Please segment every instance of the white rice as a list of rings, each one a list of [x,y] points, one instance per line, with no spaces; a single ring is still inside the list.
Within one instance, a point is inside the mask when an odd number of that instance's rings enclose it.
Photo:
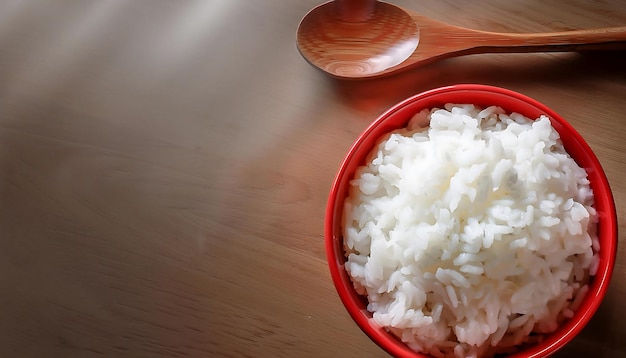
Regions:
[[[542,334],[553,331],[576,310],[588,288],[586,284],[597,268],[596,214],[587,175],[565,151],[557,133],[546,116],[542,116],[534,121],[517,113],[507,114],[499,107],[479,108],[473,105],[447,105],[445,109],[423,110],[413,118],[407,128],[396,131],[385,137],[371,154],[366,165],[357,169],[344,210],[344,244],[347,256],[346,268],[358,292],[366,296],[375,322],[385,327],[413,349],[439,357],[472,357],[489,356],[541,338]]]

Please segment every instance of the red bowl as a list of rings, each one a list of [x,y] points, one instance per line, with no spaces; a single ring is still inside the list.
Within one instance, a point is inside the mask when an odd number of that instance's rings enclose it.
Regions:
[[[482,106],[498,105],[508,112],[517,112],[529,118],[538,118],[542,113],[549,117],[553,126],[559,133],[566,150],[580,166],[587,171],[594,197],[599,219],[597,230],[600,246],[598,272],[591,280],[589,291],[580,307],[572,318],[538,344],[518,352],[514,357],[545,357],[557,351],[574,338],[589,321],[598,308],[606,293],[615,263],[617,247],[617,222],[615,205],[608,181],[599,161],[589,146],[575,129],[559,115],[543,104],[526,96],[507,89],[483,85],[463,84],[438,88],[421,93],[397,104],[374,121],[358,138],[349,151],[342,163],[333,182],[328,201],[325,219],[325,244],[328,262],[333,282],[346,309],[357,324],[376,344],[395,357],[430,357],[415,352],[391,334],[371,320],[372,314],[366,310],[367,303],[366,298],[357,294],[344,267],[346,260],[343,247],[342,226],[343,205],[349,189],[349,181],[353,178],[356,168],[364,164],[367,156],[381,137],[393,130],[404,127],[414,114],[424,109],[442,106],[447,103],[467,103]]]

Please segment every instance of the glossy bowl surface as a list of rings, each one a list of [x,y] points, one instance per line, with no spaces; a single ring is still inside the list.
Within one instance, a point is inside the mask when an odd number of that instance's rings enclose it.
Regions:
[[[367,302],[365,298],[357,294],[344,267],[346,259],[344,254],[342,232],[342,211],[348,188],[349,181],[353,178],[356,168],[364,164],[367,156],[382,136],[393,130],[404,127],[414,114],[426,108],[440,107],[447,103],[472,104],[484,107],[492,105],[500,106],[508,112],[517,112],[534,119],[544,114],[549,117],[553,126],[559,133],[566,150],[580,166],[587,171],[591,187],[594,193],[595,205],[599,217],[598,234],[600,245],[600,261],[597,274],[591,279],[589,292],[575,315],[556,331],[546,337],[543,342],[518,352],[514,357],[545,357],[555,352],[575,337],[591,319],[605,296],[613,270],[617,251],[617,222],[615,205],[608,181],[599,161],[590,147],[576,130],[563,118],[545,105],[522,94],[503,88],[472,84],[462,84],[433,89],[416,95],[397,104],[377,118],[358,138],[349,151],[341,164],[331,188],[325,218],[325,245],[330,272],[341,301],[358,326],[377,344],[394,357],[430,357],[413,351],[387,331],[371,321],[372,315],[366,309]]]

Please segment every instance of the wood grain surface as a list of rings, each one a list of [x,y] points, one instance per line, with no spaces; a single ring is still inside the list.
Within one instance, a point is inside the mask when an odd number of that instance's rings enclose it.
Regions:
[[[388,78],[344,82],[329,78],[306,63],[296,50],[296,30],[301,19],[318,1],[171,0],[43,1],[4,0],[0,2],[0,357],[387,357],[351,320],[336,294],[327,269],[323,243],[324,212],[330,183],[347,149],[366,126],[391,105],[423,90],[454,83],[482,83],[510,88],[540,100],[569,120],[597,153],[614,191],[620,225],[620,244],[625,237],[626,52],[474,55],[446,60]],[[431,1],[403,0],[393,3],[443,22],[486,31],[539,32],[626,25],[626,10],[622,1],[462,0]],[[626,357],[626,283],[626,248],[620,245],[617,264],[608,296],[591,322],[557,357]]]

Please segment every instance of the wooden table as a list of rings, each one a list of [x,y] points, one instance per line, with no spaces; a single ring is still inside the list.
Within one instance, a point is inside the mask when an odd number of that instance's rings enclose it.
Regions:
[[[540,100],[568,119],[598,153],[614,191],[623,239],[626,195],[626,65],[626,52],[477,55],[448,60],[396,76],[371,81],[345,82],[330,79],[307,64],[295,49],[295,34],[299,21],[318,1],[177,0],[74,0],[42,1],[2,0],[0,8],[0,357],[386,357],[385,353],[369,340],[349,318],[333,288],[326,263],[323,241],[324,212],[330,184],[344,154],[360,132],[384,110],[404,98],[430,88],[457,83],[483,83],[513,89]],[[621,1],[408,1],[393,2],[436,19],[457,25],[495,31],[543,31],[626,25],[626,9]],[[626,357],[626,257],[622,246],[608,296],[589,326],[557,356]]]

